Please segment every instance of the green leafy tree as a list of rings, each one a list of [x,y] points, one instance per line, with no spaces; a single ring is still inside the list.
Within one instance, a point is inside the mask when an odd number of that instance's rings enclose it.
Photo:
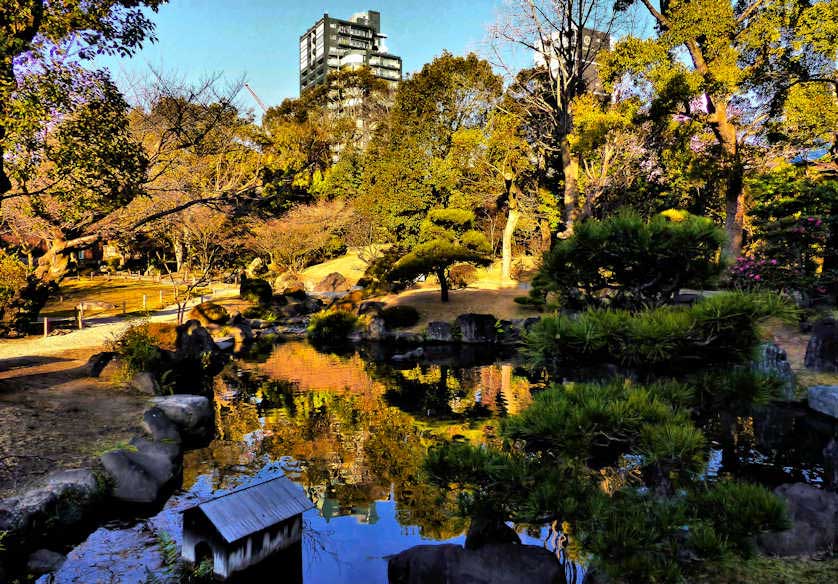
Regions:
[[[391,114],[378,130],[379,135],[368,151],[361,183],[360,194],[354,204],[361,212],[374,217],[401,241],[408,243],[416,240],[422,220],[433,207],[446,206],[473,209],[481,206],[490,198],[485,190],[474,185],[472,168],[477,150],[483,142],[474,135],[486,127],[502,91],[502,79],[492,71],[491,65],[473,54],[461,57],[445,52],[399,85]]]
[[[712,155],[724,177],[724,211],[727,236],[726,256],[738,257],[742,247],[746,206],[745,171],[751,161],[765,153],[750,148],[749,136],[764,133],[768,128],[763,122],[769,118],[765,105],[771,103],[774,111],[783,112],[790,86],[818,81],[835,84],[835,33],[830,16],[835,9],[835,1],[814,2],[802,1],[785,2],[773,1],[732,2],[715,0],[690,0],[655,3],[651,0],[640,0],[656,23],[657,38],[641,39],[631,36],[624,38],[603,64],[604,75],[614,81],[626,73],[643,80],[652,93],[651,113],[660,117],[676,116],[685,123],[696,124],[709,132],[713,141]]]
[[[0,197],[14,187],[3,167],[8,126],[26,119],[39,118],[41,112],[30,107],[16,108],[13,104],[20,77],[26,75],[26,69],[36,69],[49,64],[51,48],[61,50],[74,43],[81,58],[88,59],[98,54],[132,55],[148,37],[153,40],[153,24],[141,9],[146,8],[156,11],[166,0],[104,0],[96,2],[47,2],[43,0],[7,0],[0,7]]]
[[[73,59],[88,60],[99,54],[131,55],[147,39],[153,39],[153,25],[142,8],[157,10],[164,0],[116,0],[96,2],[46,2],[42,0],[10,0],[0,5],[0,203],[4,217],[14,215],[16,220],[36,229],[35,233],[45,236],[49,249],[11,301],[16,308],[3,315],[3,329],[21,330],[32,316],[38,312],[66,270],[69,253],[94,241],[80,231],[138,194],[145,162],[142,151],[127,135],[127,105],[105,72],[87,72]]]
[[[451,266],[458,263],[467,263],[477,265],[489,265],[490,251],[488,242],[483,234],[473,229],[474,216],[472,212],[461,209],[437,209],[431,211],[421,225],[420,234],[420,243],[410,252],[397,261],[390,274],[391,279],[414,279],[421,275],[436,275],[439,281],[441,290],[441,301],[447,302],[449,298],[449,290],[448,273]]]

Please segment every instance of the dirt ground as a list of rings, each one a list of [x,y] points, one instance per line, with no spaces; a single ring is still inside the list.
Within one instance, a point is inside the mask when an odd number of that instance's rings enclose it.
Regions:
[[[0,378],[0,496],[5,496],[30,481],[53,470],[83,466],[97,455],[122,441],[127,441],[135,434],[148,398],[112,382],[87,377],[83,366],[96,349],[81,349],[52,356],[24,357],[4,360]]]
[[[83,466],[105,451],[137,434],[148,397],[138,394],[116,382],[87,377],[84,370],[85,363],[92,354],[103,350],[106,343],[136,321],[117,317],[90,319],[88,328],[45,338],[35,336],[11,340],[0,340],[0,497],[6,496],[28,482],[53,470]],[[176,321],[176,310],[169,306],[148,317],[149,322],[171,323]],[[236,298],[230,298],[237,290],[219,291],[217,299],[232,309],[239,309],[245,305]]]

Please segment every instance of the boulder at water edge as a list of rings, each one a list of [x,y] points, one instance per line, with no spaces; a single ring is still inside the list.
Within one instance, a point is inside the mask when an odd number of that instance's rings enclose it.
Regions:
[[[527,545],[499,544],[486,545],[477,550],[467,550],[456,544],[418,545],[391,557],[388,562],[388,584],[557,584],[564,581],[564,573],[555,554],[541,547]]]
[[[781,485],[773,492],[785,499],[792,524],[790,529],[777,533],[770,533],[759,536],[758,543],[761,549],[770,555],[785,556],[810,555],[834,550],[838,542],[838,494],[829,492],[801,483]]]
[[[183,439],[188,442],[200,442],[212,436],[214,425],[214,413],[210,402],[206,397],[197,395],[179,394],[180,395],[165,396],[153,398],[152,402],[176,425]]]
[[[459,340],[464,343],[494,343],[497,339],[496,319],[493,315],[485,314],[476,314],[471,313],[460,315],[456,320],[456,327],[459,332]]]
[[[808,343],[805,358],[805,367],[819,371],[832,372],[838,371],[838,324],[834,318],[824,318],[815,323],[812,330],[812,335]]]
[[[99,458],[112,483],[111,496],[118,501],[129,503],[150,504],[160,500],[165,490],[172,486],[180,471],[180,447],[175,444],[148,441],[144,439],[133,439],[130,448],[108,451]]]
[[[838,386],[816,386],[808,388],[808,404],[809,408],[836,419],[838,419]]]
[[[786,401],[795,399],[795,387],[796,389],[795,377],[785,351],[773,343],[761,343],[757,349],[754,361],[752,364],[752,370],[756,372],[775,377],[782,382],[781,393],[780,398]]]
[[[92,509],[98,504],[104,494],[102,487],[91,470],[84,469],[59,471],[49,474],[18,496],[0,501],[0,532],[7,532],[7,537],[3,540],[6,546],[32,549],[32,545],[45,540],[56,530],[64,530],[76,528],[86,522]]]
[[[441,321],[433,321],[428,323],[425,335],[425,340],[429,342],[446,343],[454,342],[454,338],[451,325],[447,322]]]
[[[65,555],[46,549],[40,549],[31,554],[27,561],[27,571],[34,576],[38,576],[57,571],[67,559]]]

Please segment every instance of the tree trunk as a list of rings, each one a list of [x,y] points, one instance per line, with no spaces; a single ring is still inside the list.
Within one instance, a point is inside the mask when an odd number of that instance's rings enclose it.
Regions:
[[[512,264],[512,246],[514,233],[520,218],[520,212],[511,208],[509,209],[506,225],[503,233],[502,248],[502,281],[507,282],[512,280],[511,272]]]
[[[563,137],[561,141],[560,149],[564,181],[564,192],[565,228],[562,236],[567,237],[573,234],[574,229],[579,213],[578,203],[579,199],[579,189],[578,185],[579,167],[579,157],[571,151],[567,137]]]
[[[735,126],[728,121],[725,114],[718,125],[718,133],[726,160],[728,172],[725,201],[725,228],[727,235],[727,242],[725,250],[725,255],[730,261],[741,255],[742,248],[745,206],[744,179],[744,168],[738,148]]]
[[[7,131],[5,124],[8,114],[8,103],[11,88],[15,87],[15,80],[11,56],[0,64],[0,197],[12,189],[12,185],[8,176],[5,171],[4,162],[4,157],[5,151],[3,146]]]
[[[514,233],[520,218],[519,201],[520,189],[515,182],[514,178],[506,178],[507,190],[507,204],[509,209],[507,219],[502,238],[502,281],[507,282],[511,280],[512,256],[512,246]]]
[[[449,298],[448,281],[444,269],[436,270],[436,275],[439,281],[441,289],[441,302],[448,302]]]
[[[552,233],[549,222],[547,219],[542,218],[540,221],[540,226],[541,242],[542,252],[545,253],[551,249],[552,243]]]
[[[16,291],[7,304],[6,310],[0,317],[0,334],[10,336],[21,336],[26,334],[29,323],[36,319],[50,297],[57,289],[59,283],[67,273],[70,264],[69,255],[74,251],[90,244],[97,240],[99,236],[85,236],[68,241],[60,240],[53,241],[48,250],[38,261],[38,265],[33,272],[27,279],[26,285]]]

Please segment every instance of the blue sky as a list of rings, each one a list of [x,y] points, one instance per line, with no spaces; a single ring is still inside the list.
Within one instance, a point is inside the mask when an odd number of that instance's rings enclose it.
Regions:
[[[335,17],[347,18],[357,11],[374,10],[381,12],[382,30],[388,37],[387,46],[390,52],[402,56],[405,73],[415,71],[446,49],[455,54],[463,54],[473,50],[480,54],[485,42],[487,25],[495,21],[501,0],[319,0],[171,0],[153,18],[157,25],[158,43],[148,45],[132,59],[106,58],[97,61],[109,67],[117,81],[127,90],[130,81],[145,78],[151,67],[184,79],[197,79],[213,73],[222,73],[232,80],[243,76],[269,107],[298,94],[298,37],[326,12]],[[256,107],[245,94],[241,102],[248,107]]]

